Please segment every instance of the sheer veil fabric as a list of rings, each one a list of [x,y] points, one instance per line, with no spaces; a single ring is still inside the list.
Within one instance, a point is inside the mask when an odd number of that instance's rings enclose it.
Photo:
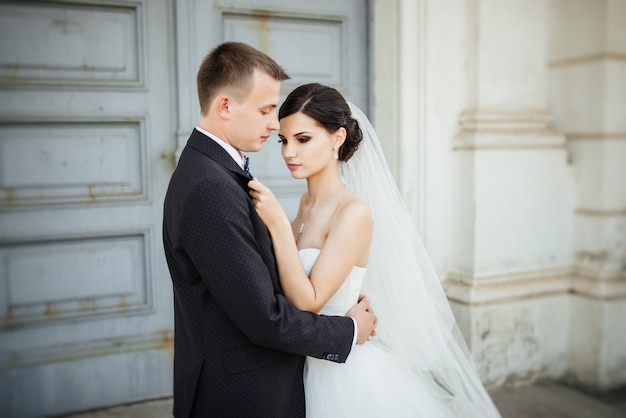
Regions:
[[[367,344],[376,344],[390,351],[413,373],[421,379],[427,377],[435,382],[432,395],[442,400],[450,411],[458,412],[458,417],[499,417],[500,415],[483,386],[466,344],[457,326],[441,284],[415,225],[406,208],[384,157],[377,134],[367,118],[353,103],[349,103],[354,118],[358,121],[363,133],[363,140],[352,158],[341,166],[341,174],[346,185],[370,206],[374,222],[374,235],[362,291],[370,297],[379,320],[376,337],[371,338]]]

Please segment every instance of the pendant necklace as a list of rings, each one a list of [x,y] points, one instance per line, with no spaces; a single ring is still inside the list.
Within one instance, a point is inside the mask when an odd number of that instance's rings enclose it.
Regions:
[[[327,199],[320,205],[315,209],[320,209],[324,207],[341,187],[342,185],[343,187],[343,183],[342,183],[332,191]],[[298,230],[298,234],[300,235],[303,231],[306,223],[308,219],[304,219],[304,220],[301,224]],[[311,212],[313,208],[309,211],[309,217]]]

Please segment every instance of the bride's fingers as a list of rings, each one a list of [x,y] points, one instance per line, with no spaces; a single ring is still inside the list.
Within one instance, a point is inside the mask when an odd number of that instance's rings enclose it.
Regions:
[[[248,187],[252,189],[254,189],[258,191],[269,191],[269,188],[266,186],[255,177],[248,182]]]
[[[250,190],[250,191],[254,191],[258,193],[268,190],[262,183],[255,178],[254,178],[248,182],[248,186]]]
[[[258,192],[252,189],[250,189],[249,194],[253,200],[254,202],[258,197]]]

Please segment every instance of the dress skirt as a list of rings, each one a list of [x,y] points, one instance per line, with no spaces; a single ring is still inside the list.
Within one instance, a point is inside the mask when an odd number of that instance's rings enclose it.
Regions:
[[[355,345],[345,364],[307,357],[304,376],[307,414],[307,418],[379,418],[452,417],[456,418],[466,416],[454,403],[452,397],[429,376],[409,371],[384,348],[372,342],[368,342],[362,345]]]

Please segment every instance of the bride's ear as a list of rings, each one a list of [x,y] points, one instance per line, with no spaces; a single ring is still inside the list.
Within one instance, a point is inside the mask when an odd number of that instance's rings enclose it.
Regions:
[[[344,127],[341,127],[336,131],[335,136],[335,146],[338,148],[342,146],[345,141],[347,134],[347,133]]]

